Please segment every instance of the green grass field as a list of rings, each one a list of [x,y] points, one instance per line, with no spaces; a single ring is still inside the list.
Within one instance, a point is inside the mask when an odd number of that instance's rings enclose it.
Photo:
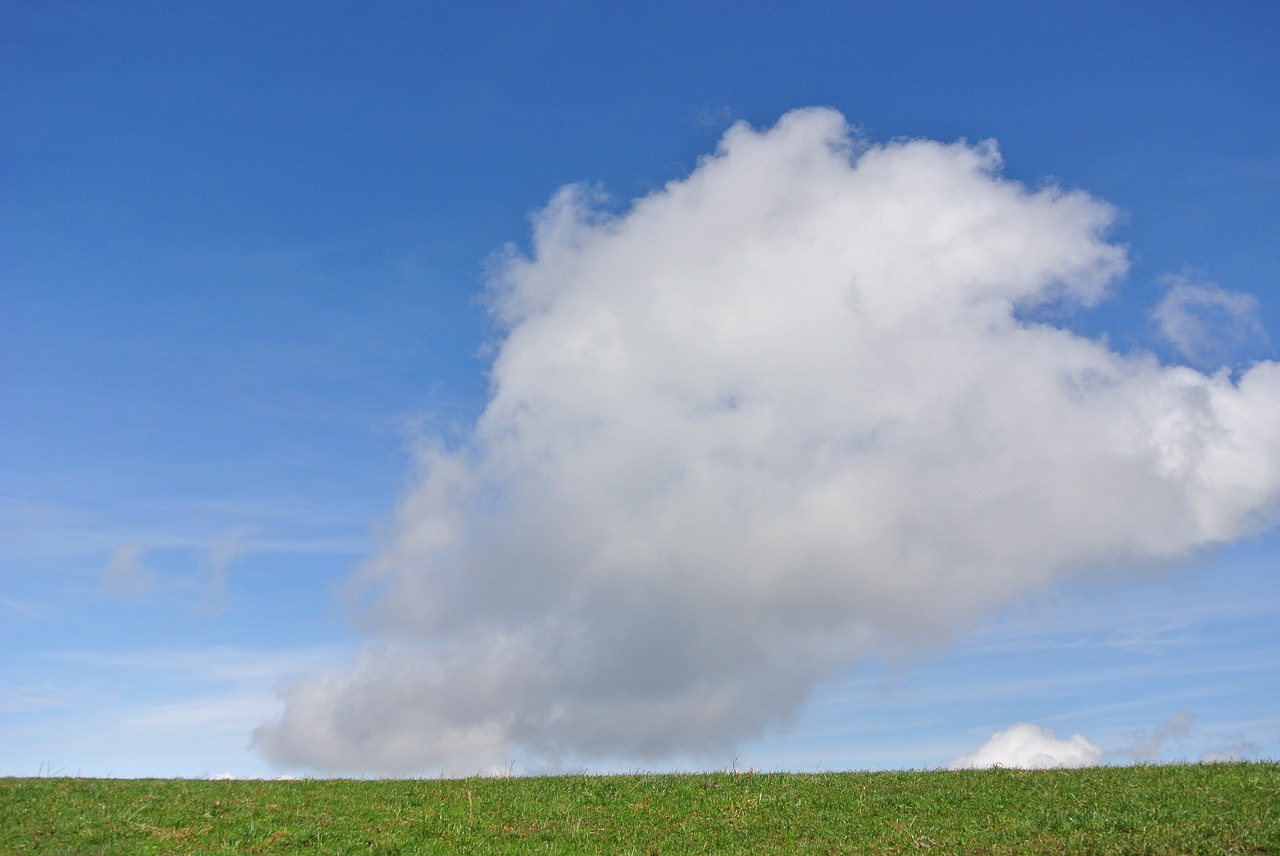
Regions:
[[[1280,853],[1280,763],[1108,767],[1069,771],[991,771],[795,774],[736,773],[450,780],[312,780],[290,781],[118,780],[60,778],[0,778],[0,851],[6,854],[179,853],[829,853]]]

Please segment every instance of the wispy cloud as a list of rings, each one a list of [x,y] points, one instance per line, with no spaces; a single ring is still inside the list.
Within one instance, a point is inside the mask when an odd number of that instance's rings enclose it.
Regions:
[[[1206,364],[1211,368],[1230,362],[1242,346],[1255,343],[1267,344],[1268,338],[1257,316],[1259,302],[1253,295],[1231,291],[1212,285],[1195,283],[1182,275],[1165,278],[1170,287],[1166,295],[1152,313],[1162,335],[1172,343],[1184,357],[1198,364]]]
[[[1187,711],[1180,711],[1165,721],[1150,729],[1134,732],[1128,735],[1132,743],[1116,751],[1137,761],[1152,761],[1158,759],[1164,746],[1171,741],[1183,741],[1191,734],[1195,716]]]
[[[204,562],[209,574],[208,600],[205,608],[215,615],[225,610],[230,604],[230,597],[227,590],[227,575],[231,566],[242,558],[250,551],[245,542],[246,535],[252,531],[251,527],[243,526],[223,534],[213,541],[204,552]]]
[[[41,654],[7,667],[0,689],[0,743],[0,775],[33,775],[46,762],[83,775],[196,775],[216,757],[218,768],[234,770],[241,775],[264,775],[269,769],[246,749],[250,732],[256,724],[280,711],[277,689],[282,682],[342,658],[346,648],[334,645],[280,649],[229,646],[160,648],[126,651],[83,650]]]
[[[107,588],[117,593],[132,594],[143,594],[154,588],[156,581],[155,574],[141,562],[141,557],[146,550],[141,546],[136,544],[123,544],[116,548],[110,561],[103,571],[103,581]]]
[[[179,675],[190,681],[230,681],[239,683],[265,680],[274,681],[282,675],[288,675],[315,668],[345,651],[342,646],[314,646],[296,649],[262,650],[223,645],[210,647],[161,649],[111,653],[96,651],[57,652],[44,655],[47,659],[155,674],[157,680],[172,681],[172,675]],[[162,678],[163,672],[171,675]]]
[[[27,686],[14,684],[6,687],[0,692],[0,713],[6,714],[19,713],[42,712],[63,709],[72,704],[80,694],[73,690],[51,686]]]
[[[25,619],[46,622],[51,620],[39,604],[28,600],[5,597],[0,597],[0,607]]]
[[[1269,525],[1280,495],[1280,365],[1262,362],[1234,381],[1111,351],[1103,343],[1025,319],[1023,308],[1048,302],[1093,305],[1127,267],[1124,251],[1105,237],[1114,210],[1082,192],[1029,188],[1002,177],[997,147],[916,140],[879,145],[855,137],[834,110],[793,111],[767,131],[736,124],[692,174],[610,216],[582,188],[564,188],[536,218],[531,256],[511,250],[497,262],[487,299],[501,336],[494,349],[491,399],[472,436],[457,448],[425,441],[417,479],[360,575],[375,638],[351,668],[316,674],[289,687],[283,719],[256,732],[268,758],[330,770],[484,769],[514,755],[554,761],[600,755],[646,760],[716,753],[792,715],[814,686],[869,651],[916,650],[945,639],[994,607],[1071,574],[1166,561]]]
[[[1111,750],[1109,754],[1121,760],[1149,762],[1162,760],[1172,752],[1183,760],[1195,759],[1206,762],[1241,760],[1257,757],[1260,745],[1238,732],[1209,731],[1199,726],[1196,714],[1184,710],[1176,713],[1152,728],[1133,731],[1126,735],[1127,743]]]
[[[1224,745],[1215,749],[1207,750],[1198,756],[1197,761],[1201,763],[1217,763],[1256,760],[1260,752],[1260,745],[1253,741],[1241,741]]]
[[[357,556],[369,550],[366,517],[331,509],[313,508],[292,500],[168,500],[129,503],[110,506],[24,501],[0,496],[0,519],[5,523],[0,543],[0,558],[16,561],[59,561],[113,555],[124,545],[136,548],[140,557],[143,552],[181,550],[211,556],[236,531],[242,547],[250,552]]]

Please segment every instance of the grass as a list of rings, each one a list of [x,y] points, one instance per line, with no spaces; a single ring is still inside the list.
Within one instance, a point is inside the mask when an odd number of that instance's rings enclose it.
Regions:
[[[1280,853],[1280,762],[1198,765],[1107,767],[1080,770],[782,774],[737,773],[451,780],[318,780],[280,781],[128,780],[60,778],[0,778],[0,854],[358,853],[909,853]]]

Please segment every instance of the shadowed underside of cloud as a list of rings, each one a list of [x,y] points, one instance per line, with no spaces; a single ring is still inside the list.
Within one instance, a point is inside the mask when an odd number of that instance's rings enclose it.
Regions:
[[[356,582],[373,604],[368,620],[375,637],[351,667],[305,678],[287,688],[283,718],[257,730],[256,745],[274,761],[329,771],[477,771],[517,755],[553,764],[598,756],[649,761],[719,752],[794,713],[814,685],[868,650],[940,640],[984,611],[1064,575],[1165,559],[1266,526],[1276,513],[1280,465],[1280,364],[1259,363],[1237,380],[1158,363],[1026,318],[1028,309],[1047,302],[1092,305],[1127,267],[1123,250],[1105,240],[1113,209],[1081,192],[1029,188],[1002,177],[996,147],[915,140],[878,145],[856,139],[834,110],[790,112],[768,131],[736,124],[690,175],[610,216],[581,187],[564,188],[536,219],[531,255],[505,254],[487,291],[498,330],[489,405],[463,448],[424,443],[419,476]]]

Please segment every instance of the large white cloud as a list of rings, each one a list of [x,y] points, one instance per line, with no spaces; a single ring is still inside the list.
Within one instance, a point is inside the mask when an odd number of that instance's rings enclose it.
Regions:
[[[1113,209],[1081,192],[1030,188],[1002,177],[996,147],[915,140],[878,145],[855,139],[834,110],[790,112],[768,131],[736,124],[689,176],[637,201],[622,215],[603,214],[582,188],[564,188],[536,219],[532,254],[507,253],[487,294],[498,327],[489,404],[468,442],[456,450],[425,444],[419,477],[357,581],[371,600],[372,641],[354,665],[293,684],[282,719],[257,731],[257,744],[273,760],[331,771],[477,771],[511,759],[631,758],[641,762],[721,750],[792,714],[815,683],[871,648],[940,639],[991,607],[1061,576],[1164,559],[1265,526],[1275,518],[1280,484],[1280,364],[1259,363],[1237,380],[1111,352],[1106,345],[1027,318],[1044,301],[1093,304],[1126,268],[1125,252],[1105,238]]]

